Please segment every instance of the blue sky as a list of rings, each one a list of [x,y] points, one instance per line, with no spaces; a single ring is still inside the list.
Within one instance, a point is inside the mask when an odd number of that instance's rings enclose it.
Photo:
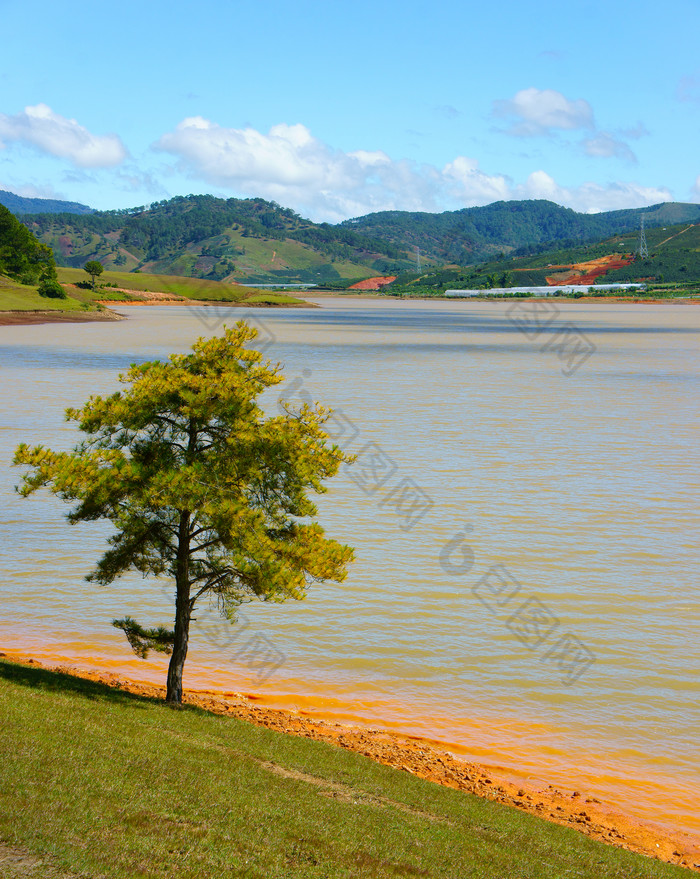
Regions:
[[[266,2],[125,0],[118,4],[0,0],[4,39],[0,68],[0,188],[26,195],[66,198],[102,209],[131,207],[186,193],[269,198],[316,220],[336,221],[379,209],[446,210],[512,198],[546,198],[585,212],[633,207],[669,200],[700,202],[700,0],[615,0],[483,2],[358,0],[336,3],[278,0]]]

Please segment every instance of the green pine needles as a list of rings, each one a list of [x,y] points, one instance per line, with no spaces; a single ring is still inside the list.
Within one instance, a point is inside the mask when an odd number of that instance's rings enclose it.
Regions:
[[[133,366],[120,380],[128,387],[108,397],[92,396],[81,409],[67,409],[67,419],[75,421],[86,437],[71,453],[21,445],[16,450],[14,463],[30,467],[17,491],[26,496],[44,487],[67,502],[77,502],[67,515],[70,524],[108,518],[116,528],[108,549],[87,579],[107,586],[130,569],[174,583],[175,629],[143,628],[129,616],[113,623],[124,631],[136,654],[145,657],[150,649],[171,653],[166,700],[175,704],[182,701],[182,673],[187,653],[191,616],[198,600],[215,600],[222,614],[232,620],[241,601],[303,599],[310,581],[344,580],[353,549],[325,537],[322,527],[312,519],[318,510],[308,495],[325,491],[324,481],[336,474],[341,463],[352,460],[336,446],[330,446],[323,425],[332,411],[320,405],[287,408],[285,414],[266,417],[255,401],[260,393],[284,380],[278,368],[246,345],[258,332],[241,321],[218,337],[197,340],[190,353]]]

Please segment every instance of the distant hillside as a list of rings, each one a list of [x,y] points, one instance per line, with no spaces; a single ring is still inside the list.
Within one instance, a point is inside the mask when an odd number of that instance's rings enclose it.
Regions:
[[[22,217],[24,223],[45,243],[53,248],[58,265],[80,267],[89,259],[97,259],[107,268],[243,282],[312,283],[320,284],[339,283],[388,272],[392,268],[407,269],[413,262],[397,246],[362,232],[303,219],[293,211],[261,199],[222,199],[211,196],[187,196],[131,210],[98,212],[83,216],[64,214],[35,214]]]
[[[57,200],[37,198],[25,198],[4,190],[0,190],[0,203],[6,207],[13,213],[18,215],[44,213],[55,214],[59,213],[78,214],[88,214],[93,212],[92,208],[79,203]]]
[[[605,284],[643,281],[655,285],[680,285],[687,289],[700,289],[700,223],[685,223],[647,228],[646,234],[649,256],[645,260],[638,257],[639,229],[597,241],[566,247],[557,246],[536,254],[501,256],[473,266],[446,266],[434,269],[419,276],[407,273],[386,290],[391,293],[437,294],[448,288],[477,288],[523,286],[538,286],[577,283],[583,284],[598,283]]]
[[[405,274],[414,271],[419,247],[423,268],[438,270],[445,266],[474,266],[503,257],[531,256],[554,249],[572,248],[626,234],[636,234],[644,213],[647,231],[675,224],[700,222],[700,204],[665,203],[646,208],[583,215],[545,200],[498,202],[487,206],[433,214],[396,211],[375,213],[336,225],[312,223],[291,210],[262,199],[229,199],[190,195],[127,210],[88,213],[43,213],[23,215],[22,220],[39,239],[53,249],[58,265],[81,268],[87,260],[97,259],[108,269],[149,272],[242,283],[311,283],[343,287],[368,277]]]
[[[379,212],[343,222],[342,226],[389,241],[401,249],[410,250],[420,247],[421,255],[442,264],[471,265],[493,257],[499,253],[535,252],[540,248],[551,249],[556,242],[568,245],[597,240],[639,229],[640,215],[644,213],[647,228],[683,222],[700,222],[700,204],[667,203],[645,208],[590,214],[582,214],[544,200],[521,201],[497,202],[487,206],[433,214],[398,211]]]

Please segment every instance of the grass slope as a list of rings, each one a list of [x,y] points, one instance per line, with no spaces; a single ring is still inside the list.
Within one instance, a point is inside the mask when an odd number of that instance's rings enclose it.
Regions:
[[[99,278],[97,290],[94,296],[91,291],[80,291],[91,297],[104,300],[110,298],[123,300],[125,296],[117,288],[128,290],[165,293],[178,297],[206,301],[258,304],[296,304],[302,301],[283,293],[269,292],[234,284],[173,275],[162,275],[138,272],[114,271],[104,271]],[[74,284],[87,281],[88,277],[83,269],[60,267],[57,270],[59,281],[63,284]]]
[[[0,311],[82,311],[97,310],[88,305],[84,305],[82,299],[69,296],[65,299],[55,299],[40,296],[35,286],[22,285],[4,276],[0,276]]]
[[[570,830],[496,803],[426,782],[330,745],[283,734],[191,708],[180,710],[78,678],[0,660],[0,778],[0,839],[48,858],[59,868],[93,877],[245,877],[249,879],[371,877],[428,877],[498,879],[660,879],[690,875],[689,871],[598,843]]]

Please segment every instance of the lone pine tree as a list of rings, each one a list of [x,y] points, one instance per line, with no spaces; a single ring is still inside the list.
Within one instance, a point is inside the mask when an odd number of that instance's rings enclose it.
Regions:
[[[260,393],[284,380],[278,368],[244,345],[258,334],[242,321],[219,337],[197,340],[190,353],[133,366],[120,380],[128,387],[107,397],[92,396],[82,408],[67,410],[67,419],[75,421],[87,437],[69,453],[20,444],[13,461],[30,467],[17,490],[24,496],[45,487],[65,501],[78,503],[67,515],[70,524],[107,518],[116,527],[108,549],[87,579],[108,586],[130,569],[174,583],[174,628],[145,628],[129,616],[116,621],[137,654],[145,657],[150,649],[170,654],[166,701],[182,702],[182,678],[194,605],[205,598],[216,602],[222,614],[232,620],[241,601],[303,599],[309,581],[344,579],[353,549],[325,537],[322,527],[313,520],[317,510],[308,493],[325,491],[324,480],[335,475],[342,461],[350,460],[335,446],[329,446],[323,426],[331,411],[317,404],[267,418],[255,400]]]

